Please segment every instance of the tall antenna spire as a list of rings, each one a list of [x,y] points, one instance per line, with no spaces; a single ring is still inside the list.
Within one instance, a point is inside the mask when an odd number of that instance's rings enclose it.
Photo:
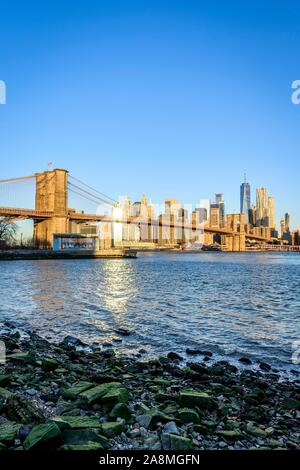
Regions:
[[[244,171],[244,183],[248,182],[247,181],[246,175],[246,171]]]

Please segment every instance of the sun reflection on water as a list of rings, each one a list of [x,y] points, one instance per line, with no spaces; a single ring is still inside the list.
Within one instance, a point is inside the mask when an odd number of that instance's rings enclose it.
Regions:
[[[103,278],[101,284],[97,286],[96,293],[100,299],[104,307],[112,313],[123,314],[127,312],[129,304],[136,296],[138,292],[138,288],[136,276],[136,272],[131,262],[124,262],[117,260],[114,262],[106,262],[103,267]]]

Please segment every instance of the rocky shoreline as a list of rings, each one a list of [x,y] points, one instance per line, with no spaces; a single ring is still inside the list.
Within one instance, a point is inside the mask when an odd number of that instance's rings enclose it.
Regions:
[[[0,365],[0,450],[119,450],[136,449],[159,450],[192,450],[300,449],[300,380],[283,379],[266,364],[257,371],[245,368],[240,369],[224,361],[213,362],[208,355],[203,362],[191,361],[180,367],[180,357],[175,352],[151,361],[116,356],[112,348],[101,350],[98,346],[87,350],[79,339],[67,337],[58,345],[50,343],[31,332],[24,337],[8,323],[0,338],[6,348],[7,363]],[[193,360],[193,350],[188,352]]]

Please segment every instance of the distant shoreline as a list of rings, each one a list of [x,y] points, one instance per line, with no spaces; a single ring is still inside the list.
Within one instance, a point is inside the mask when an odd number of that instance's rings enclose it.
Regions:
[[[99,252],[59,252],[51,250],[18,250],[0,251],[0,261],[35,260],[67,260],[90,259],[133,259],[139,256],[139,254],[162,254],[175,255],[180,254],[185,255],[200,254],[202,255],[211,254],[240,255],[267,254],[300,254],[300,251],[285,251],[267,250],[236,252],[232,251],[230,252],[214,250],[178,250],[168,249],[146,250],[133,250],[125,249],[122,253],[120,249],[114,250],[103,250]]]
[[[94,251],[92,252],[79,251],[77,252],[73,251],[65,252],[49,250],[25,250],[12,250],[4,251],[0,252],[0,261],[4,261],[25,260],[57,260],[66,259],[70,260],[79,259],[103,259],[136,258],[136,250],[115,249]]]

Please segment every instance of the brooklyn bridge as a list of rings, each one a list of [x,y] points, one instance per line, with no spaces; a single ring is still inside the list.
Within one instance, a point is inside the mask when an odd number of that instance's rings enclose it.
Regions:
[[[18,184],[28,180],[33,180],[35,188],[35,208],[2,206],[0,199],[0,217],[15,221],[27,219],[32,219],[34,224],[34,242],[37,247],[47,246],[52,248],[54,234],[61,233],[65,234],[72,233],[72,227],[76,224],[83,224],[101,222],[112,224],[116,223],[129,225],[165,227],[171,229],[187,230],[193,232],[200,231],[220,236],[227,251],[245,251],[247,241],[255,241],[267,245],[279,244],[279,240],[272,238],[267,238],[245,231],[244,214],[228,214],[225,227],[221,228],[212,227],[208,225],[200,226],[195,223],[188,223],[171,220],[166,221],[161,216],[157,218],[145,218],[130,216],[117,218],[110,214],[96,214],[69,208],[69,194],[76,194],[95,203],[107,205],[113,207],[117,201],[92,188],[86,184],[71,176],[67,170],[61,169],[54,169],[28,176],[0,180],[0,187]]]

